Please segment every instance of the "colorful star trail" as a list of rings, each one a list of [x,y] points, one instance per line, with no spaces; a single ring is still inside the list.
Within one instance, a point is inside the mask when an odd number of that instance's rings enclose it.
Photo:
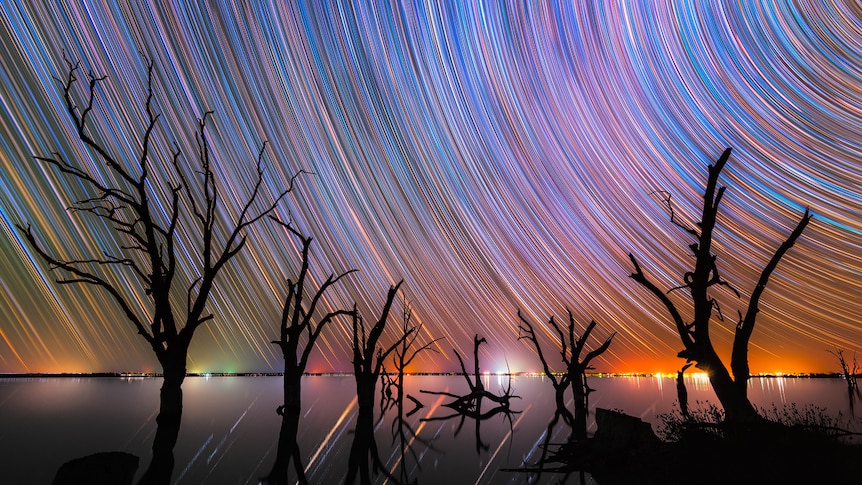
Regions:
[[[157,371],[155,358],[112,302],[95,288],[59,286],[14,225],[31,223],[39,240],[63,256],[80,257],[118,248],[124,241],[94,220],[65,212],[83,188],[32,158],[56,152],[107,176],[77,139],[62,104],[62,89],[54,77],[66,76],[64,56],[107,78],[100,86],[91,130],[121,161],[134,162],[144,123],[145,57],[155,61],[156,110],[160,113],[153,193],[163,207],[168,186],[177,183],[167,158],[174,146],[194,157],[196,119],[213,109],[209,133],[227,222],[250,193],[256,153],[266,139],[266,196],[273,196],[300,169],[312,172],[277,212],[315,237],[312,271],[320,282],[330,273],[357,268],[330,296],[330,305],[358,304],[368,320],[379,310],[389,285],[403,278],[405,295],[428,340],[442,336],[439,353],[425,353],[416,370],[457,370],[452,348],[469,357],[474,332],[488,339],[481,365],[489,371],[538,369],[531,347],[517,339],[517,309],[541,323],[570,307],[580,323],[597,320],[596,339],[619,332],[597,371],[670,371],[678,369],[680,344],[658,302],[629,278],[631,251],[654,281],[668,288],[677,286],[689,260],[686,235],[671,223],[657,190],[671,192],[678,215],[693,224],[709,164],[727,147],[735,149],[720,181],[728,187],[716,242],[720,268],[744,297],[716,291],[727,320],[716,323],[715,341],[726,352],[737,310],[744,307],[759,270],[808,206],[816,218],[771,278],[751,345],[752,372],[837,371],[830,348],[858,349],[862,343],[862,9],[857,2],[797,2],[793,5],[737,2],[570,2],[549,6],[500,6],[470,2],[250,4],[182,2],[116,6],[114,2],[54,6],[6,3],[0,12],[0,228],[0,372]],[[298,270],[295,241],[269,221],[249,232],[249,246],[220,278],[209,308],[217,317],[198,333],[190,351],[189,371],[280,371],[275,338],[286,279]],[[348,321],[337,322],[324,334],[309,371],[349,370]],[[121,274],[116,282],[132,291]]]

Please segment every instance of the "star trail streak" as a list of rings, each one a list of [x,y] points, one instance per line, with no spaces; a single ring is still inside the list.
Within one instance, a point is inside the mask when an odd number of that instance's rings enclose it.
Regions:
[[[473,333],[487,338],[481,365],[491,371],[538,369],[533,350],[517,339],[517,309],[539,323],[570,308],[583,325],[595,318],[600,339],[619,333],[596,367],[603,371],[673,371],[682,363],[674,356],[681,347],[661,305],[629,278],[631,251],[658,285],[675,287],[688,263],[686,235],[670,222],[659,191],[671,193],[678,217],[694,224],[707,168],[727,146],[735,150],[720,180],[728,187],[715,244],[723,274],[744,296],[716,292],[728,321],[717,324],[716,345],[727,351],[737,308],[742,310],[761,268],[807,206],[815,215],[812,223],[775,272],[763,300],[751,352],[752,372],[836,371],[829,348],[857,349],[862,341],[862,108],[862,9],[858,2],[596,2],[501,6],[472,2],[312,2],[296,4],[169,3],[77,2],[59,6],[4,3],[0,15],[0,372],[153,371],[156,361],[111,299],[95,289],[59,285],[14,226],[29,223],[46,248],[73,259],[117,250],[125,241],[92,219],[64,210],[86,194],[81,187],[32,157],[55,152],[106,177],[111,176],[77,139],[62,104],[61,78],[67,75],[65,57],[108,79],[100,84],[90,132],[131,168],[136,161],[145,122],[146,57],[155,61],[155,110],[162,115],[155,136],[152,195],[166,215],[170,186],[179,183],[169,164],[174,146],[194,157],[196,120],[213,109],[208,133],[227,225],[251,191],[256,153],[266,140],[264,201],[278,193],[298,170],[309,171],[277,213],[314,237],[312,274],[319,283],[331,272],[360,269],[342,281],[328,303],[333,306],[357,304],[368,320],[378,312],[388,286],[404,278],[404,294],[428,340],[444,336],[437,353],[422,353],[416,370],[457,370],[452,348],[469,357]],[[298,272],[297,242],[268,221],[249,232],[249,246],[220,278],[209,308],[216,316],[191,346],[189,371],[280,371],[274,339],[287,278]],[[323,334],[309,371],[349,370],[349,321],[337,321]],[[141,289],[119,272],[111,280],[131,295]],[[179,246],[188,263],[195,235],[184,233]]]

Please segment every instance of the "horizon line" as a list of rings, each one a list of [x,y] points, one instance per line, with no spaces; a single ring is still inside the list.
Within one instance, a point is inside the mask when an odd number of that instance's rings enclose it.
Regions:
[[[163,373],[145,372],[35,372],[28,373],[16,372],[5,373],[0,371],[0,379],[7,378],[72,378],[79,377],[98,378],[102,377],[135,378],[156,378],[163,377]],[[185,377],[283,377],[285,372],[188,372]],[[760,373],[751,375],[750,378],[845,378],[844,374],[839,372],[793,373],[777,373]],[[677,378],[677,373],[652,372],[595,372],[586,374],[587,377],[646,377]],[[547,377],[544,372],[488,372],[478,373],[482,376],[537,377]],[[405,372],[404,376],[476,376],[471,372]],[[335,371],[331,372],[304,372],[303,376],[313,377],[320,376],[342,377],[347,376],[353,376],[353,372],[347,371]],[[707,373],[702,372],[685,373],[686,378],[708,379]],[[381,372],[381,375],[398,376],[398,372]],[[552,372],[556,376],[565,375],[565,372]],[[860,372],[856,377],[862,377]]]

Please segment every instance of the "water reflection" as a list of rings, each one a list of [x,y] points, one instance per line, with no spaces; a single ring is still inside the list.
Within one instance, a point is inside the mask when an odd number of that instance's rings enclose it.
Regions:
[[[265,485],[285,485],[289,483],[297,483],[303,485],[308,483],[305,473],[305,466],[302,453],[297,438],[301,411],[297,408],[286,408],[282,405],[279,409],[281,417],[281,423],[278,438],[275,461],[272,468],[267,476],[261,479],[260,484]],[[292,461],[296,480],[291,482],[289,478],[289,466]]]
[[[154,433],[160,380],[106,378],[62,379],[0,379],[0,483],[49,483],[62,462],[101,451],[121,451],[147,458]],[[407,376],[404,391],[423,400],[424,407],[402,422],[413,429],[418,439],[411,440],[409,430],[404,436],[412,447],[407,473],[421,483],[474,483],[479,476],[483,484],[527,482],[528,477],[504,470],[527,467],[540,463],[546,446],[566,442],[571,429],[560,421],[554,424],[555,410],[553,389],[547,380],[534,377],[513,377],[512,392],[523,398],[512,402],[512,410],[520,412],[511,423],[500,416],[482,422],[481,441],[489,446],[477,453],[473,437],[456,436],[458,420],[432,421],[423,420],[440,414],[444,397],[419,394],[419,389],[462,389],[463,377]],[[179,484],[244,483],[254,485],[269,472],[276,457],[279,426],[272,409],[282,401],[281,377],[189,377],[184,386],[184,422],[175,451],[176,463],[174,481]],[[337,377],[306,377],[303,381],[305,401],[296,440],[309,483],[343,483],[358,413],[353,376]],[[617,409],[655,424],[657,414],[669,412],[676,397],[675,376],[651,377],[591,377],[591,406]],[[749,395],[756,406],[765,408],[792,403],[810,404],[849,416],[846,383],[839,379],[784,378],[752,379]],[[389,411],[374,428],[381,460],[389,473],[401,475],[396,466],[403,461],[401,444],[391,436],[396,413]],[[717,402],[712,392],[695,377],[685,376],[690,402]],[[578,483],[580,477],[536,471],[529,483]],[[508,380],[483,376],[483,383],[491,392],[503,393]],[[590,433],[596,431],[592,418],[588,424]]]
[[[481,435],[481,423],[497,417],[505,418],[509,423],[510,436],[514,426],[512,416],[521,412],[513,411],[510,404],[511,399],[521,399],[512,393],[511,378],[508,378],[507,385],[501,393],[497,394],[487,390],[490,385],[486,375],[476,375],[472,377],[464,375],[469,391],[468,393],[460,395],[444,390],[440,391],[423,389],[419,392],[433,396],[441,396],[450,398],[449,402],[442,403],[450,412],[421,419],[425,422],[438,421],[446,421],[457,418],[458,425],[454,432],[455,437],[457,437],[468,419],[474,422],[475,451],[479,454],[490,449],[490,444],[483,441]],[[499,380],[497,387],[501,387]],[[487,408],[483,406],[489,404]]]

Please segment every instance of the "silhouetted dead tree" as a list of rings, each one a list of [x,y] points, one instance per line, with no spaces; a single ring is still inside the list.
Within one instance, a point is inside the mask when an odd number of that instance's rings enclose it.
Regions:
[[[828,350],[828,352],[837,358],[842,369],[842,375],[847,383],[848,388],[851,392],[857,389],[856,375],[857,375],[859,367],[858,366],[856,353],[854,352],[852,360],[852,369],[844,354],[844,349],[839,348],[834,351]]]
[[[555,403],[556,407],[555,418],[551,421],[555,425],[558,418],[562,417],[564,421],[571,426],[574,424],[574,417],[565,404],[565,391],[569,388],[571,377],[568,372],[559,373],[552,371],[544,355],[542,347],[539,342],[532,324],[526,320],[519,308],[518,316],[522,323],[519,327],[519,340],[526,339],[531,341],[543,366],[543,371],[546,377],[550,380],[555,392]],[[566,352],[567,345],[564,338],[561,335],[560,346],[563,356],[564,362],[567,357]],[[553,316],[550,319],[550,323],[559,331]]]
[[[196,330],[214,317],[205,310],[217,275],[246,245],[245,229],[273,211],[292,186],[282,192],[260,210],[254,210],[262,190],[264,146],[257,155],[256,177],[251,193],[224,234],[219,230],[220,196],[213,171],[205,128],[210,111],[199,120],[196,136],[198,148],[196,166],[188,167],[179,149],[173,149],[170,162],[182,184],[169,187],[167,200],[160,200],[156,181],[152,180],[154,152],[153,137],[160,115],[154,111],[153,62],[147,61],[146,127],[140,137],[140,148],[136,154],[118,155],[90,134],[90,119],[95,104],[97,87],[106,78],[87,73],[88,84],[83,107],[79,106],[74,92],[81,71],[80,64],[67,61],[68,69],[65,80],[60,80],[67,112],[76,128],[78,139],[92,151],[94,160],[108,171],[104,176],[87,170],[85,162],[74,164],[58,152],[46,157],[34,157],[76,181],[92,194],[76,202],[69,210],[96,219],[128,241],[117,249],[91,258],[75,259],[53,255],[38,242],[30,227],[19,227],[29,244],[52,269],[66,274],[56,280],[60,284],[90,285],[104,291],[122,310],[134,329],[153,350],[162,368],[163,374],[157,430],[153,444],[153,459],[141,483],[168,483],[173,469],[173,450],[179,431],[182,413],[182,384],[186,375],[187,352]],[[176,248],[179,231],[199,242],[181,249],[193,253],[183,269],[195,278],[185,289],[176,288],[175,277],[181,252]],[[181,228],[181,196],[190,207],[195,225]],[[136,281],[143,290],[138,294],[129,294],[122,283],[113,282],[114,278]],[[176,308],[177,300],[185,302],[185,308]],[[137,161],[128,167],[126,159]]]
[[[279,411],[282,416],[276,453],[276,458],[272,468],[267,476],[260,479],[259,484],[274,485],[285,485],[289,483],[298,483],[304,485],[309,483],[305,474],[305,464],[303,460],[297,437],[298,437],[300,412],[287,411],[283,414]],[[289,481],[288,472],[292,460],[297,477],[294,482]]]
[[[390,287],[380,318],[367,333],[361,317],[354,306],[352,327],[353,343],[353,358],[354,376],[356,383],[358,403],[358,411],[354,437],[350,453],[345,484],[353,484],[358,477],[361,485],[370,485],[372,474],[384,473],[391,480],[397,483],[397,479],[387,471],[379,455],[374,434],[374,398],[377,381],[380,376],[385,359],[414,334],[415,328],[408,329],[404,334],[385,350],[377,345],[385,328],[393,302],[402,282]]]
[[[644,273],[634,255],[628,254],[635,268],[631,277],[655,295],[666,306],[685,348],[677,355],[707,373],[715,393],[725,410],[727,419],[733,421],[757,420],[759,416],[747,397],[747,385],[750,375],[748,360],[748,347],[759,309],[759,302],[769,278],[783,256],[794,244],[810,221],[811,216],[807,208],[794,230],[778,248],[763,269],[749,300],[748,308],[744,316],[739,311],[739,319],[736,325],[731,357],[732,376],[712,345],[710,332],[710,324],[717,302],[708,292],[715,285],[728,287],[739,297],[738,292],[723,279],[718,270],[716,255],[712,253],[712,240],[720,203],[726,187],[718,187],[718,177],[732,150],[728,148],[714,165],[710,165],[701,218],[695,228],[687,227],[676,219],[669,194],[665,199],[672,222],[696,240],[689,247],[695,259],[695,268],[684,275],[682,285],[671,290],[684,289],[689,292],[693,308],[693,319],[687,323],[667,294],[656,286]]]
[[[588,395],[593,391],[587,384],[587,371],[592,369],[590,363],[608,349],[616,333],[611,334],[601,346],[587,353],[581,361],[581,354],[592,331],[598,325],[592,320],[580,337],[575,338],[575,321],[571,311],[567,310],[568,318],[567,333],[565,333],[552,315],[549,320],[549,325],[554,329],[558,336],[559,353],[567,371],[558,378],[556,373],[552,372],[545,357],[533,326],[522,314],[519,309],[518,316],[521,322],[519,326],[520,339],[526,339],[532,342],[542,363],[544,372],[554,386],[556,405],[564,420],[573,426],[573,437],[577,440],[584,440],[587,436]],[[574,400],[574,414],[569,414],[565,406],[563,395],[565,390],[565,386],[571,384]]]
[[[560,459],[563,452],[574,448],[579,455],[593,454],[594,447],[592,443],[574,441],[570,438],[565,442],[552,443],[556,427],[560,422],[561,415],[560,411],[556,410],[552,419],[547,426],[542,444],[537,447],[540,451],[539,459],[531,464],[526,461],[532,456],[525,457],[522,467],[518,468],[503,468],[502,471],[528,474],[523,483],[552,483],[563,484],[570,483],[570,476],[577,474],[577,479],[574,483],[584,484],[588,483],[585,466],[572,467]],[[555,475],[553,480],[542,480],[542,474],[550,473]],[[621,461],[616,455],[605,460],[617,462]],[[552,445],[557,447],[557,451],[551,451]],[[571,429],[571,425],[566,423],[567,428]]]
[[[511,386],[504,394],[499,396],[486,390],[481,379],[478,354],[478,350],[481,344],[487,341],[475,334],[474,339],[474,380],[469,379],[471,374],[467,372],[464,362],[457,350],[453,350],[459,362],[462,372],[470,390],[468,394],[461,396],[446,392],[420,390],[424,393],[439,395],[445,395],[456,399],[448,403],[444,403],[443,406],[448,407],[467,415],[482,415],[476,413],[480,411],[478,403],[483,399],[488,399],[508,409],[511,398],[515,398],[519,397],[511,394]]]
[[[684,372],[694,363],[688,362],[677,372],[676,385],[681,414],[686,418],[690,418],[690,414],[688,406],[688,394],[684,379]]]
[[[409,483],[407,461],[407,454],[409,450],[418,467],[419,459],[410,443],[417,441],[431,448],[431,443],[421,439],[411,425],[404,419],[411,416],[423,407],[422,403],[412,396],[405,393],[404,386],[405,371],[419,353],[427,350],[438,351],[432,346],[442,338],[434,339],[417,348],[412,348],[421,331],[422,325],[415,326],[411,325],[412,311],[405,297],[402,301],[402,337],[398,346],[393,353],[393,364],[396,372],[394,379],[384,373],[386,393],[386,398],[382,403],[382,414],[392,407],[396,408],[396,415],[391,424],[393,442],[398,441],[400,453],[400,483]],[[405,398],[410,400],[413,404],[413,409],[406,413],[404,408]]]
[[[556,409],[554,414],[546,429],[543,442],[539,446],[541,453],[538,461],[532,464],[528,464],[525,462],[522,468],[503,469],[502,471],[525,473],[530,473],[530,478],[524,483],[544,483],[541,479],[543,473],[550,473],[559,474],[553,482],[561,484],[569,483],[569,477],[573,472],[573,470],[560,467],[559,464],[551,464],[551,459],[549,455],[552,445],[560,445],[563,443],[551,443],[555,428],[559,424],[562,414],[560,409]],[[583,484],[587,483],[584,471],[578,471],[580,481],[576,482]],[[572,423],[564,423],[571,429]],[[571,435],[567,441],[571,444]]]
[[[385,359],[401,345],[404,340],[409,339],[415,331],[413,328],[409,329],[394,343],[384,351],[378,344],[386,325],[393,301],[402,283],[402,281],[390,288],[379,319],[366,335],[366,330],[362,318],[354,308],[352,313],[353,357],[354,376],[357,382],[357,395],[360,408],[370,409],[373,405],[376,382],[383,368]]]
[[[309,254],[313,238],[302,233],[289,223],[285,223],[274,217],[269,217],[301,241],[301,267],[295,281],[288,279],[288,293],[283,304],[280,325],[279,339],[271,341],[281,349],[284,361],[283,390],[283,405],[276,410],[282,417],[276,460],[271,471],[264,481],[271,484],[286,484],[289,464],[292,457],[299,483],[307,483],[296,439],[301,411],[301,380],[305,372],[310,355],[323,329],[336,317],[353,314],[352,310],[340,309],[318,314],[318,308],[327,290],[342,278],[357,271],[353,269],[339,274],[332,273],[313,293],[309,288]]]
[[[444,391],[438,391],[420,390],[421,393],[446,396],[453,398],[450,402],[441,405],[451,409],[455,412],[446,416],[425,418],[421,421],[435,421],[446,420],[459,416],[461,420],[455,432],[456,436],[462,428],[466,417],[475,420],[475,431],[477,451],[488,450],[488,445],[482,442],[480,434],[480,423],[494,416],[501,414],[508,418],[511,426],[511,414],[516,413],[510,409],[510,399],[520,397],[513,394],[510,377],[507,388],[502,395],[496,395],[485,389],[484,385],[481,379],[478,352],[480,345],[487,341],[474,334],[474,380],[469,379],[471,374],[467,372],[464,362],[457,350],[452,349],[458,360],[464,377],[470,390],[469,394],[459,395]],[[482,410],[485,398],[497,404],[487,412]]]
[[[381,412],[385,413],[390,408],[400,405],[403,412],[403,402],[405,397],[414,403],[414,409],[406,415],[408,417],[419,410],[424,405],[413,397],[404,393],[404,378],[406,370],[420,352],[427,350],[438,351],[432,346],[442,338],[434,339],[418,348],[411,349],[421,332],[422,325],[412,326],[410,322],[412,318],[412,310],[404,297],[402,301],[402,335],[401,344],[394,350],[392,362],[395,370],[394,379],[383,367],[381,375],[382,386]],[[393,430],[397,424],[393,422]]]
[[[859,370],[856,353],[853,353],[852,363],[852,367],[848,362],[844,354],[844,349],[839,348],[834,351],[826,350],[837,358],[842,369],[842,375],[847,385],[848,397],[849,406],[851,413],[855,415],[855,400],[862,395],[858,387],[857,376]]]

